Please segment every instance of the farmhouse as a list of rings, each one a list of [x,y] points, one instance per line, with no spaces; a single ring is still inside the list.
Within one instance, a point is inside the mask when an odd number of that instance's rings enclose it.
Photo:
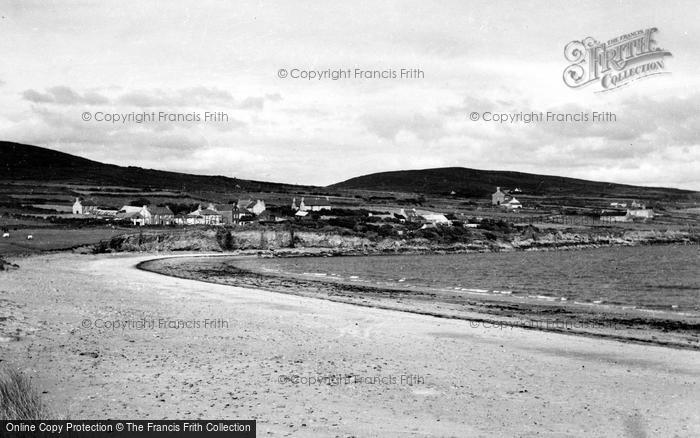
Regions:
[[[186,223],[189,225],[220,225],[222,222],[222,217],[221,213],[211,209],[202,209],[200,204],[197,209],[187,215]]]
[[[446,225],[451,226],[452,222],[443,214],[425,210],[410,209],[410,210],[401,209],[397,216],[400,220],[405,217],[405,221],[410,222],[428,223],[435,225]]]
[[[510,200],[510,195],[505,192],[501,191],[501,187],[497,187],[496,192],[491,195],[492,199],[492,205],[501,205]]]
[[[506,209],[511,211],[515,211],[522,208],[522,204],[513,196],[512,196],[510,192],[501,190],[501,187],[497,187],[495,192],[491,195],[491,199],[492,205],[504,207]],[[516,189],[518,193],[522,193],[520,189]]]
[[[437,213],[427,213],[420,216],[427,222],[436,225],[446,225],[450,226],[452,223],[445,215]]]
[[[87,215],[96,214],[98,207],[94,201],[90,200],[81,200],[80,198],[76,198],[74,205],[73,203],[72,212],[74,214],[83,215]]]
[[[134,222],[134,224],[138,224],[134,220],[136,215],[140,216],[140,212],[143,207],[137,207],[125,205],[117,212],[115,220],[124,220],[124,221],[128,220]]]
[[[412,209],[408,210],[408,211],[402,208],[398,214],[398,218],[399,220],[404,219],[404,222],[416,222],[420,220],[420,218],[416,210],[417,209]]]
[[[642,208],[632,209],[627,209],[627,216],[634,218],[640,218],[645,220],[648,219],[653,219],[654,215],[653,209],[647,209],[642,206]]]
[[[265,202],[263,200],[239,199],[236,205],[239,210],[243,212],[253,214],[251,215],[257,216],[264,212],[266,208]]]
[[[298,207],[296,203],[296,198],[293,198],[291,209],[295,210],[304,211],[313,211],[330,210],[332,209],[331,204],[328,197],[322,198],[308,198],[302,197]]]
[[[132,213],[136,213],[140,212],[143,207],[139,207],[127,205],[125,205],[118,211],[121,213],[128,213],[126,214]]]
[[[603,222],[607,222],[611,223],[618,222],[629,222],[631,221],[631,217],[627,215],[603,215],[601,216],[600,217],[600,221]]]
[[[225,225],[230,225],[235,223],[234,217],[238,209],[236,205],[230,204],[214,204],[210,203],[207,209],[215,211],[221,214],[221,223]]]
[[[99,207],[95,210],[95,214],[101,216],[116,216],[118,212],[118,210],[111,209],[107,208],[99,208]]]
[[[514,197],[507,202],[501,204],[501,206],[507,209],[508,210],[515,211],[519,209],[522,209],[522,204]]]
[[[165,206],[166,207],[148,206],[144,205],[138,214],[144,219],[145,224],[152,225],[168,225],[174,222],[174,215],[172,211],[169,207]]]

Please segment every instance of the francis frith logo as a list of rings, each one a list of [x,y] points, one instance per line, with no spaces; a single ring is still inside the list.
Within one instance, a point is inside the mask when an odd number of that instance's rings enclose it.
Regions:
[[[659,47],[655,39],[657,28],[648,28],[619,36],[602,43],[590,37],[579,40],[572,41],[566,45],[564,52],[567,61],[572,63],[564,70],[563,77],[564,83],[571,88],[579,88],[587,85],[596,84],[600,85],[600,91],[608,91],[619,88],[641,78],[659,74],[666,73],[665,56],[671,56],[670,52]]]

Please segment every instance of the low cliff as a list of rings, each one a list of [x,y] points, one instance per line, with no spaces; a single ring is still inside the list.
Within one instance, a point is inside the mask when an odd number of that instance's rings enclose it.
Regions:
[[[541,232],[535,229],[528,229],[515,233],[501,235],[477,234],[464,241],[441,243],[425,238],[400,239],[395,237],[383,238],[374,240],[364,237],[332,232],[314,231],[263,230],[188,229],[169,232],[157,231],[119,236],[96,245],[94,252],[123,251],[220,251],[243,250],[276,250],[290,248],[301,250],[307,248],[324,249],[340,253],[379,253],[501,251],[524,250],[545,250],[551,248],[584,247],[692,242],[697,240],[685,232],[675,231],[601,231],[579,232],[557,231]]]

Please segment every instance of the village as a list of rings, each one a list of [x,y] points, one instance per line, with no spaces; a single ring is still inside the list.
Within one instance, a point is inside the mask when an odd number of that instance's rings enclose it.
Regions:
[[[134,204],[123,205],[119,210],[100,205],[92,199],[76,198],[71,210],[74,218],[92,217],[137,226],[179,226],[202,225],[225,226],[242,226],[253,223],[280,223],[294,221],[302,222],[310,220],[333,220],[343,216],[355,216],[365,210],[368,221],[401,224],[410,223],[419,224],[424,228],[439,226],[461,226],[467,228],[476,228],[481,220],[491,212],[500,213],[518,214],[527,209],[530,213],[537,212],[536,207],[526,208],[516,196],[523,193],[519,188],[508,189],[497,187],[490,197],[490,208],[483,210],[484,215],[470,216],[456,212],[441,212],[420,208],[400,208],[389,206],[382,206],[381,211],[359,208],[353,213],[344,208],[339,209],[333,206],[329,196],[310,196],[292,197],[287,206],[273,205],[266,205],[265,200],[251,197],[240,198],[235,202],[222,204],[218,203],[199,203],[196,209],[189,211],[174,211],[168,205]],[[611,202],[607,208],[599,208],[592,220],[609,223],[620,222],[649,221],[655,217],[654,211],[637,200],[631,200],[627,202]],[[517,215],[512,220],[521,221]]]

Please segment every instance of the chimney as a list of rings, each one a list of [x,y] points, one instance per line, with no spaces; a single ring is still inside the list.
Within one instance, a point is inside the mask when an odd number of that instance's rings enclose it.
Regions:
[[[500,192],[500,188],[501,187],[497,186],[497,192]]]

